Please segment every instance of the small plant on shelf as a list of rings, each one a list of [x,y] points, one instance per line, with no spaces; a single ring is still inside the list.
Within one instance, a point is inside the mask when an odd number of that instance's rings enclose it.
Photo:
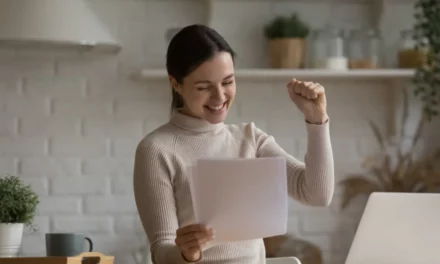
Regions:
[[[440,171],[436,166],[440,160],[440,149],[429,155],[425,155],[417,157],[416,150],[427,120],[426,113],[422,114],[408,150],[404,152],[405,141],[405,129],[408,118],[408,94],[404,88],[404,104],[402,118],[401,128],[397,137],[384,137],[377,125],[370,121],[370,125],[380,147],[380,154],[372,157],[368,157],[364,160],[363,167],[368,170],[367,174],[353,174],[340,182],[343,188],[341,209],[345,209],[354,198],[361,196],[368,196],[374,192],[436,192],[440,191]]]
[[[296,13],[294,13],[289,17],[283,16],[279,16],[275,18],[268,23],[265,28],[265,34],[266,38],[270,39],[274,39],[295,38],[304,39],[308,36],[309,32],[309,27],[306,23],[302,21]]]
[[[439,114],[440,92],[440,1],[434,0],[418,0],[415,5],[415,18],[416,22],[414,26],[414,38],[417,44],[416,48],[420,50],[426,50],[426,57],[423,61],[422,65],[417,68],[414,78],[414,82],[416,87],[414,93],[423,102],[423,110],[426,114],[428,121],[430,121]]]
[[[264,28],[264,34],[269,42],[269,51],[271,68],[298,68],[303,67],[305,50],[305,42],[310,30],[308,25],[294,12],[291,16],[278,16],[271,20]]]
[[[37,207],[39,203],[39,196],[34,192],[30,186],[25,184],[19,177],[7,175],[8,176],[0,177],[0,236],[3,242],[0,246],[0,257],[13,257],[17,256],[21,243],[24,226],[28,226],[34,228],[32,224],[35,216]]]

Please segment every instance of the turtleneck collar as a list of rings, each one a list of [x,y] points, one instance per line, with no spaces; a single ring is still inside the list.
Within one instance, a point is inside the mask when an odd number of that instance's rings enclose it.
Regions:
[[[214,132],[218,131],[223,128],[224,124],[223,122],[221,123],[213,124],[203,119],[198,118],[186,115],[180,112],[180,110],[174,110],[170,120],[172,124],[182,129],[192,132],[200,133],[207,132]]]

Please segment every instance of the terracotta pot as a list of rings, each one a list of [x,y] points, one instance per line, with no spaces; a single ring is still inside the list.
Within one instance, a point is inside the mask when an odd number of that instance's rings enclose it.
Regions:
[[[269,40],[269,46],[270,64],[272,68],[300,68],[303,66],[305,50],[305,40],[298,38],[281,38],[279,39],[273,39]]]

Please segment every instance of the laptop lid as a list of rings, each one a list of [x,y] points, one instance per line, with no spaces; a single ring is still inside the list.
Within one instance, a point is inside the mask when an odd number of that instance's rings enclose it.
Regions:
[[[346,260],[345,264],[425,264],[440,263],[440,194],[426,193],[381,193],[377,192],[370,195],[365,209],[362,216]]]

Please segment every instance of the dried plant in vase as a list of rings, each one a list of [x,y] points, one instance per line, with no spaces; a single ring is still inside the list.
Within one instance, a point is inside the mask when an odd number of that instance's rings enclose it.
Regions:
[[[377,125],[371,121],[369,123],[377,141],[380,147],[380,154],[377,156],[365,158],[362,166],[367,169],[368,173],[366,175],[360,174],[351,175],[340,182],[343,188],[341,209],[344,209],[355,198],[359,196],[368,196],[374,192],[433,192],[440,191],[440,171],[436,165],[440,158],[440,149],[431,154],[418,157],[415,153],[427,120],[426,112],[422,110],[422,114],[408,150],[404,152],[405,136],[405,129],[408,119],[408,95],[405,89],[403,89],[404,98],[403,106],[403,110],[400,133],[395,137],[384,137]]]

